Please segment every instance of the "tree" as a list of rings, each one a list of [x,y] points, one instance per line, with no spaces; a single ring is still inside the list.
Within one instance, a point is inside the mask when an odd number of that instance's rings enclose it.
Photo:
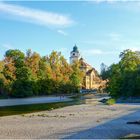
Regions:
[[[39,69],[37,75],[38,79],[44,79],[48,78],[47,65],[46,61],[46,57],[42,57],[41,59],[40,57],[39,65]]]
[[[83,73],[80,69],[80,63],[77,61],[76,61],[71,65],[72,69],[72,72],[70,78],[71,84],[73,85],[73,89],[74,87],[77,91],[78,90],[81,88],[83,82],[84,72]]]
[[[13,83],[12,90],[12,95],[11,96],[20,98],[25,97],[33,96],[33,92],[32,81],[26,80],[17,80]]]
[[[32,53],[31,50],[28,50],[26,53],[25,61],[25,65],[32,71],[33,78],[37,80],[38,77],[39,67],[40,60],[41,58],[39,54],[35,52]]]
[[[117,97],[124,96],[122,97],[136,96],[140,95],[140,76],[140,72],[139,68],[140,64],[140,57],[139,53],[131,51],[132,50],[124,50],[120,55],[121,60],[120,60],[118,64],[114,64],[110,66],[107,72],[108,74],[108,80],[109,78],[108,86],[108,90],[113,97]]]
[[[108,68],[107,65],[106,65],[103,63],[101,63],[101,76],[103,80],[106,80],[108,78],[109,74]]]
[[[120,86],[122,81],[121,77],[122,79],[121,75],[120,68],[118,64],[113,64],[109,67],[108,71],[108,75],[109,77],[108,78],[107,89],[110,93],[111,96],[118,97],[120,93]]]
[[[72,65],[69,65],[63,55],[62,56],[60,52],[53,51],[50,55],[42,57],[37,53],[30,50],[27,50],[26,55],[22,52],[19,50],[8,50],[5,54],[5,58],[1,61],[0,62],[0,93],[4,93],[4,94],[8,93],[9,96],[22,98],[20,97],[26,97],[36,95],[41,95],[60,94],[66,92],[64,93],[78,92],[80,86],[83,79],[83,74],[80,69],[79,67],[79,63],[78,62]]]
[[[60,70],[61,64],[61,59],[60,61],[61,53],[60,52],[52,51],[52,52],[47,58],[47,62],[49,66],[50,64],[51,70],[51,75],[52,77],[51,78],[56,81],[61,81],[62,79],[62,74]]]
[[[5,57],[4,62],[3,60],[4,64],[4,67],[2,71],[3,74],[6,79],[6,83],[9,84],[15,80],[16,78],[16,72],[15,74],[16,70],[15,63],[12,58],[8,57]]]
[[[140,63],[140,58],[138,54],[137,53],[130,50],[125,50],[120,54],[119,58],[120,56],[121,60],[119,63],[119,64],[121,68],[122,72],[125,72],[123,73],[130,71],[135,71]]]
[[[11,50],[6,51],[5,56],[5,58],[10,58],[14,63],[16,68],[17,67],[22,67],[24,64],[24,60],[25,56],[24,53],[19,50],[15,49],[17,50],[13,50],[9,49]]]
[[[2,72],[3,72],[4,65],[3,61],[0,61],[0,94],[4,94],[4,86],[5,88],[4,84],[5,78]]]
[[[26,66],[23,66],[23,67],[16,69],[16,79],[19,80],[32,80],[32,73],[30,69]]]

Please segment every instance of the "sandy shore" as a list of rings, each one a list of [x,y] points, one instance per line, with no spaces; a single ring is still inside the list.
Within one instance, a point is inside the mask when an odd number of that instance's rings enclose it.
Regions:
[[[134,125],[126,124],[127,121],[134,121],[140,119],[140,105],[118,104],[111,106],[100,104],[94,105],[96,104],[86,104],[82,105],[79,105],[71,106],[55,110],[50,111],[46,111],[35,113],[24,115],[26,116],[19,115],[3,117],[0,118],[0,138],[36,138],[42,138],[40,139],[46,138],[50,139],[51,138],[60,139],[65,138],[63,139],[68,139],[72,138],[73,139],[80,138],[86,139],[91,138],[89,139],[97,138],[95,139],[104,138],[119,138],[126,135],[131,134],[140,134],[140,125]]]

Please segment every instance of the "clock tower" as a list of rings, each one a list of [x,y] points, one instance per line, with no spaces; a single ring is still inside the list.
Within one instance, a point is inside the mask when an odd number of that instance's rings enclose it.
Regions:
[[[78,50],[78,47],[76,45],[72,48],[74,49],[70,52],[70,63],[71,65],[74,61],[78,61],[80,56],[80,54]]]

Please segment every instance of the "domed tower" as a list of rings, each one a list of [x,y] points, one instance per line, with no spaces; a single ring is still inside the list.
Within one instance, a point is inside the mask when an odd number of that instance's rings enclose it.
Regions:
[[[78,61],[80,56],[80,54],[78,50],[78,47],[75,45],[73,48],[73,49],[70,54],[70,63],[71,65],[74,61]]]

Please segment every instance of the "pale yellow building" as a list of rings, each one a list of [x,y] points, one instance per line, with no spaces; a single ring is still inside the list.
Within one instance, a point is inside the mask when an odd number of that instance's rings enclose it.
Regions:
[[[97,89],[101,88],[105,85],[105,81],[103,81],[100,77],[98,73],[91,65],[87,64],[83,58],[80,58],[80,54],[76,45],[73,48],[73,49],[70,54],[70,63],[72,63],[76,60],[78,60],[80,63],[80,68],[85,74],[83,81],[82,88],[83,89]]]

